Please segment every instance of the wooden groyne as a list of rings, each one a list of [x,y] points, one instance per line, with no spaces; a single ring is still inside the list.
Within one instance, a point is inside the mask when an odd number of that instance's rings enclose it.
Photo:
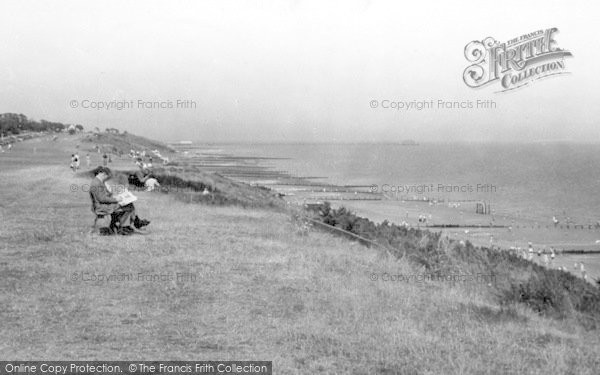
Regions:
[[[429,225],[425,225],[425,227],[430,228],[485,228],[483,229],[488,228],[488,229],[495,228],[508,228],[508,226],[504,225],[494,225],[472,224],[468,225],[462,224],[427,224]]]

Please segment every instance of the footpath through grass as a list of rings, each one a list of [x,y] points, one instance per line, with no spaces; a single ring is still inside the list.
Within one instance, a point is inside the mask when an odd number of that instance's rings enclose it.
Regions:
[[[148,234],[125,237],[90,236],[88,232],[93,220],[88,194],[72,188],[89,182],[74,176],[65,165],[40,165],[35,157],[18,151],[12,158],[22,160],[18,167],[5,168],[0,159],[0,337],[0,357],[10,359],[136,359],[272,360],[276,374],[397,374],[596,373],[600,365],[600,340],[596,331],[588,332],[573,322],[543,318],[522,307],[499,308],[483,283],[406,282],[390,281],[390,275],[422,274],[423,270],[345,239],[311,229],[305,235],[287,215],[266,209],[187,204],[167,194],[139,192],[136,207],[142,216],[152,220]]]

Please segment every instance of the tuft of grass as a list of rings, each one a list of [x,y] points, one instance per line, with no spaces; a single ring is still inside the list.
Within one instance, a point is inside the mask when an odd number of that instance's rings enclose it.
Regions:
[[[66,230],[60,223],[56,223],[53,221],[42,225],[38,225],[31,230],[30,232],[26,232],[33,241],[38,242],[48,242],[59,241],[63,240],[66,234]]]

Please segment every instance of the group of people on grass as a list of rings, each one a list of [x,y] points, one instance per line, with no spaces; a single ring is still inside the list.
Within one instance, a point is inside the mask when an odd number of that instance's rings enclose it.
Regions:
[[[134,183],[139,186],[144,186],[147,191],[152,191],[156,188],[160,187],[160,184],[155,176],[147,165],[142,164],[138,162],[137,164],[138,168],[137,172],[135,174],[135,179]]]
[[[152,154],[157,158],[162,161],[163,165],[167,165],[169,161],[168,157],[163,157],[158,150],[154,150],[150,152],[146,152],[146,150],[139,151],[131,149],[129,153],[130,158],[142,162],[152,168],[153,158]]]

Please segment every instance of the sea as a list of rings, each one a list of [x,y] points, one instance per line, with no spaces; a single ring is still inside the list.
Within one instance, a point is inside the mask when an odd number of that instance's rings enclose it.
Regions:
[[[513,144],[466,144],[421,144],[412,146],[397,144],[225,144],[213,146],[225,153],[242,156],[274,158],[263,163],[279,170],[289,171],[292,175],[319,177],[324,181],[339,185],[377,185],[379,189],[396,190],[406,196],[423,195],[459,200],[487,200],[500,212],[531,218],[540,222],[550,222],[553,217],[562,222],[596,223],[600,218],[600,145],[565,143]]]
[[[600,251],[600,144],[589,144],[562,142],[516,143],[422,143],[414,146],[397,143],[376,143],[344,144],[262,143],[210,144],[195,142],[190,150],[241,157],[258,158],[259,165],[275,171],[284,171],[296,177],[310,177],[313,182],[343,186],[363,186],[379,193],[385,192],[388,199],[376,201],[348,200],[336,203],[350,208],[358,214],[379,222],[385,219],[397,223],[404,221],[415,224],[417,215],[437,224],[493,224],[506,227],[498,230],[455,230],[448,233],[469,238],[476,243],[493,242],[503,246],[525,246],[529,242],[545,247]],[[476,215],[471,202],[485,202],[491,209],[488,215]],[[586,254],[586,261],[590,260],[600,277],[600,254]]]

